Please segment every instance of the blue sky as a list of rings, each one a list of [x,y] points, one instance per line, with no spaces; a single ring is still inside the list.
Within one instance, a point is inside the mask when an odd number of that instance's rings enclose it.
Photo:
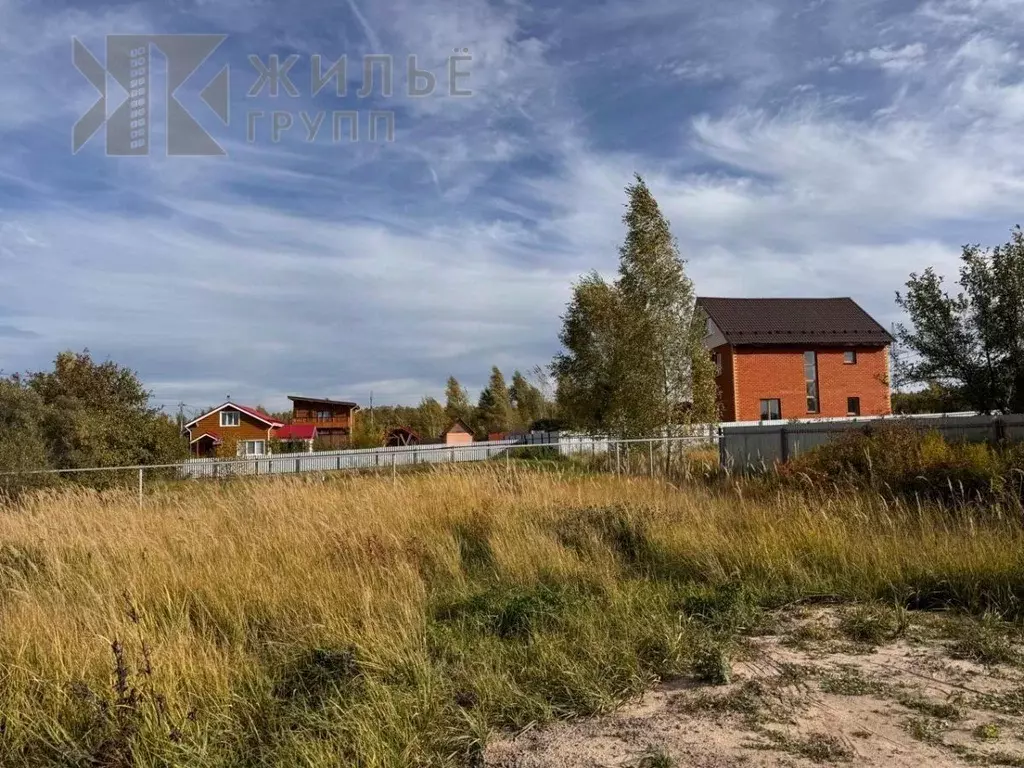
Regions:
[[[0,368],[7,372],[45,367],[60,348],[85,349],[137,369],[160,403],[203,407],[231,395],[239,401],[285,408],[288,393],[408,403],[440,392],[449,373],[477,392],[493,363],[510,372],[547,362],[556,350],[559,319],[574,279],[589,268],[613,272],[622,232],[623,187],[640,171],[669,217],[700,294],[746,296],[853,296],[886,325],[899,318],[892,298],[910,273],[932,265],[953,276],[961,243],[1002,243],[1024,209],[1024,52],[1024,0],[932,0],[928,2],[636,0],[604,3],[465,0],[343,0],[280,4],[250,0],[113,3],[0,0],[0,137]],[[76,155],[71,153],[71,127],[97,96],[71,63],[71,38],[76,35],[101,58],[106,33],[226,33],[227,39],[182,91],[182,101],[229,153],[226,158],[106,158],[101,134]],[[306,143],[298,112],[387,109],[395,113],[395,141],[332,143],[328,120],[318,141]],[[246,56],[300,55],[293,72],[299,98],[246,97],[257,76]],[[388,53],[397,61],[394,97],[358,98],[361,56]],[[309,57],[349,60],[349,95],[309,94]],[[196,94],[225,63],[232,68],[232,121],[224,127]],[[410,53],[439,73],[439,93],[419,100],[405,96],[404,61]],[[275,145],[264,122],[249,142],[245,114],[253,110],[290,110],[297,125]],[[470,49],[468,99],[448,96],[443,62],[454,49]]]

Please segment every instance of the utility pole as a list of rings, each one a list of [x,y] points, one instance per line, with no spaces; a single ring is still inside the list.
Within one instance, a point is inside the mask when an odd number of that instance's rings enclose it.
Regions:
[[[178,427],[180,432],[183,428],[184,424],[184,409],[186,404],[180,401],[177,405],[178,409]]]
[[[373,396],[373,391],[371,390],[369,394],[369,400],[370,422],[370,433],[375,435],[375,430]]]

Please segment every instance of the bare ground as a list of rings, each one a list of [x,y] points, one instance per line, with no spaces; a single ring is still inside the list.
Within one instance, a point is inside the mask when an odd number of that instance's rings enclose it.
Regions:
[[[485,764],[494,768],[632,766],[709,768],[843,764],[883,767],[989,765],[1024,766],[1024,672],[1019,634],[937,614],[901,614],[902,625],[883,639],[873,635],[874,627],[843,609],[815,607],[775,616],[771,634],[745,638],[734,656],[731,683],[715,686],[684,680],[666,684],[606,717],[527,730],[493,742],[486,751]]]

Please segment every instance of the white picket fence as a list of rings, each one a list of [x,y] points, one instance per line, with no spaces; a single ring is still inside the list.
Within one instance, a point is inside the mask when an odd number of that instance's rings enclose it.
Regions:
[[[478,442],[461,445],[425,445],[282,454],[258,457],[227,459],[204,458],[187,460],[180,468],[180,476],[187,478],[209,478],[248,475],[267,475],[346,470],[379,470],[423,464],[439,464],[483,461],[521,454],[530,447],[550,449],[562,456],[607,455],[611,441],[602,437],[536,432],[500,441]]]

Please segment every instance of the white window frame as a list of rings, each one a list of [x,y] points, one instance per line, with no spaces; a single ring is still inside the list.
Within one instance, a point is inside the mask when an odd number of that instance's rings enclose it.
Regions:
[[[241,416],[240,412],[236,410],[222,410],[220,413],[220,426],[223,428],[230,428],[239,427],[241,422],[240,416]],[[232,423],[228,423],[227,417],[233,416]]]
[[[844,353],[844,365],[856,365],[858,361],[857,350],[846,350]]]
[[[246,457],[261,457],[267,455],[267,451],[266,440],[243,440],[238,442],[238,455]],[[249,450],[250,446],[254,447],[252,451]],[[257,445],[259,448],[258,452],[256,449]]]
[[[761,398],[761,406],[760,421],[773,421],[782,420],[782,402],[781,398]],[[762,405],[766,403],[778,403],[778,409],[775,418],[771,417],[770,408],[768,415],[765,417],[765,409]]]

